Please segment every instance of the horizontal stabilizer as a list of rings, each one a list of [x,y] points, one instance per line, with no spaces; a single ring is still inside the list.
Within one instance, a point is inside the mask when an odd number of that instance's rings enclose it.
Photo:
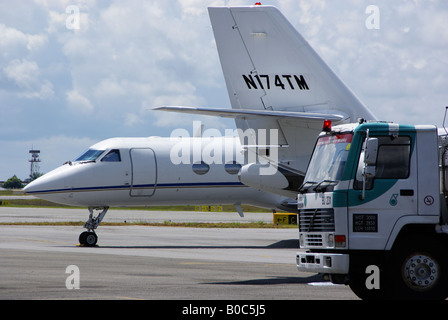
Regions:
[[[306,112],[295,112],[281,111],[265,110],[243,109],[226,109],[206,108],[202,108],[178,106],[167,106],[163,107],[159,107],[154,109],[163,111],[185,113],[203,115],[224,117],[238,119],[256,119],[262,117],[267,117],[278,120],[283,119],[302,121],[317,121],[330,120],[336,122],[344,120],[347,116],[340,114]]]

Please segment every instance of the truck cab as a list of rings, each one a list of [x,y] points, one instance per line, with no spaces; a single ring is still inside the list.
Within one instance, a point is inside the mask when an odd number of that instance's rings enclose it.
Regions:
[[[304,180],[298,195],[298,214],[300,250],[296,258],[298,270],[327,274],[332,282],[348,284],[355,293],[362,298],[389,297],[446,297],[448,249],[442,211],[446,206],[440,184],[439,162],[440,158],[437,130],[435,126],[413,126],[382,122],[362,122],[357,124],[351,124],[325,128],[317,140]],[[370,270],[378,270],[377,277],[373,278]],[[379,283],[368,284],[373,279]]]

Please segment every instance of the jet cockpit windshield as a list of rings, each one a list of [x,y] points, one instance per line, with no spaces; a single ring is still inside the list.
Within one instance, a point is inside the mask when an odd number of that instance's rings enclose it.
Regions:
[[[89,149],[82,155],[75,160],[75,162],[93,162],[97,160],[104,152],[104,150],[99,150]]]

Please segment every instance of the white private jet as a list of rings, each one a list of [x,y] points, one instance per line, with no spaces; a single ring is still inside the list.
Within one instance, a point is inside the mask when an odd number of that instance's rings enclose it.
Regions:
[[[195,108],[189,107],[160,107],[159,110],[235,118],[239,137],[225,137],[115,138],[102,141],[94,145],[73,162],[69,162],[37,179],[25,187],[25,192],[57,203],[88,207],[90,214],[79,239],[82,245],[94,246],[98,239],[95,231],[110,206],[138,206],[185,204],[233,204],[242,216],[241,203],[295,212],[295,196],[303,178],[314,143],[325,119],[336,123],[353,122],[360,118],[375,119],[371,112],[358,100],[276,8],[269,6],[252,6],[248,7],[213,7],[208,9],[231,103],[232,109]]]

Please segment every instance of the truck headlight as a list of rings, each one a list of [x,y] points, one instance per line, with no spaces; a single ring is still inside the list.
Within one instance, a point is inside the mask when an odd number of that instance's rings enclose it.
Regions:
[[[329,248],[330,247],[334,247],[334,235],[332,234],[328,234],[327,243]]]

